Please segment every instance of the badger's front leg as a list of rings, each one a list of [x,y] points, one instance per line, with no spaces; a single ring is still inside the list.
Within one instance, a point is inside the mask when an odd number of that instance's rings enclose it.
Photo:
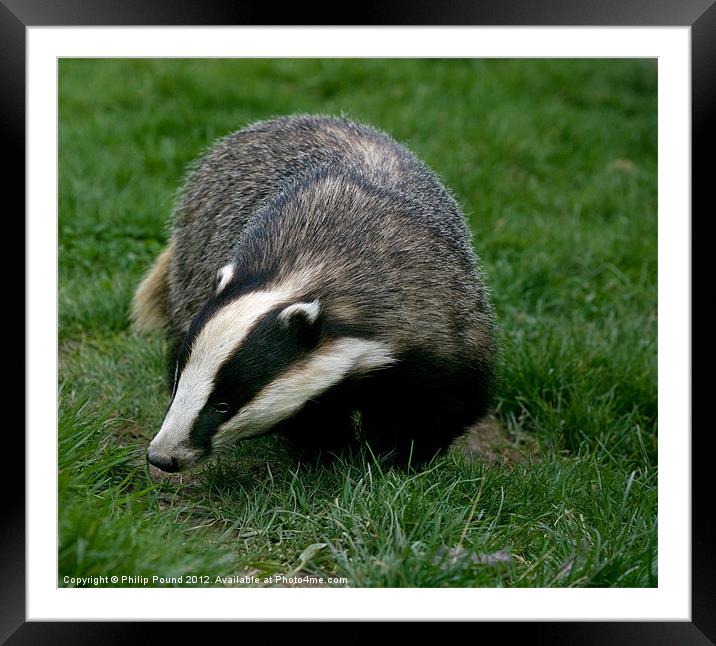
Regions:
[[[304,461],[313,462],[340,454],[358,445],[355,415],[348,404],[341,398],[324,397],[317,400],[307,402],[303,409],[293,417],[281,423],[276,429],[287,441],[289,447],[297,458]]]
[[[439,407],[431,409],[421,402],[421,397],[417,393],[411,401],[393,402],[389,405],[382,405],[376,401],[369,403],[361,412],[361,427],[363,436],[371,451],[380,456],[386,456],[395,464],[401,466],[421,466],[443,451],[464,431],[464,427]]]
[[[455,439],[465,432],[466,428],[483,414],[486,400],[480,391],[479,384],[469,375],[452,374],[446,370],[434,377],[429,365],[411,364],[405,362],[374,376],[365,390],[361,410],[361,428],[364,439],[376,454],[389,454],[395,464],[419,466],[429,461],[436,455],[447,449]]]

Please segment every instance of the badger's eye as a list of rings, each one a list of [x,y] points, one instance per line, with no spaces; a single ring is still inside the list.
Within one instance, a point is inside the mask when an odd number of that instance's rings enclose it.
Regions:
[[[219,403],[214,406],[214,411],[220,414],[225,414],[227,413],[229,409],[229,405],[226,403]]]

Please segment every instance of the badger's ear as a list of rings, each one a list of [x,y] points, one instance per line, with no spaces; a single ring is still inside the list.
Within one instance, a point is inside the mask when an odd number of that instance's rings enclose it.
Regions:
[[[315,343],[318,339],[321,327],[321,302],[317,299],[312,301],[295,303],[287,306],[278,314],[278,320],[289,330],[296,335],[303,341],[307,343]]]
[[[218,269],[215,279],[215,294],[219,294],[232,279],[235,273],[235,267],[234,263],[230,263]]]

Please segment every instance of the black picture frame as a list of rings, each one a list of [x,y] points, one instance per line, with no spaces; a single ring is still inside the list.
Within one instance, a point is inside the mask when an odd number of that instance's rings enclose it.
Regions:
[[[705,213],[712,170],[707,160],[715,146],[716,86],[716,0],[626,0],[597,3],[590,0],[508,0],[481,2],[467,0],[445,3],[433,2],[400,2],[380,6],[369,3],[350,8],[352,25],[589,26],[676,26],[691,27],[692,119],[692,226],[701,233],[692,240],[708,240],[715,221]],[[277,7],[239,1],[173,2],[166,0],[91,0],[0,0],[0,38],[3,54],[0,58],[0,117],[6,162],[4,173],[6,191],[16,194],[18,213],[25,206],[25,58],[26,28],[37,26],[275,25]],[[709,423],[692,426],[692,621],[666,622],[545,622],[483,623],[478,638],[495,631],[503,641],[520,637],[533,643],[568,644],[716,644],[716,575],[711,497],[712,486],[707,473]],[[10,644],[77,643],[117,643],[148,636],[149,624],[125,622],[25,622],[25,495],[17,493],[17,475],[7,467],[1,475],[5,482],[0,557],[0,641]],[[301,3],[280,11],[284,25],[338,25],[340,8],[306,7]],[[692,344],[699,343],[692,370],[692,402],[707,400],[708,380],[697,381],[697,364],[705,368],[713,355],[713,341],[693,327]],[[24,465],[25,450],[24,437],[7,429],[4,438],[5,461]],[[692,263],[693,297],[702,293],[697,287],[711,283],[709,271]],[[694,297],[691,315],[708,306],[714,298],[706,298],[703,305]],[[363,623],[347,637],[357,642],[368,627]],[[162,639],[173,639],[174,627],[161,623]],[[339,626],[329,639],[348,639]],[[178,627],[186,635],[187,624]]]

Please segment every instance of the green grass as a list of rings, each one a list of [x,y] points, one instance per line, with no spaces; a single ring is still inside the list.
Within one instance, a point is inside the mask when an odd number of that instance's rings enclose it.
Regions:
[[[209,60],[150,60],[60,61],[60,243],[59,578],[130,574],[169,577],[202,575],[214,586],[216,576],[288,574],[345,577],[349,586],[657,586],[657,131],[655,62],[631,60]],[[137,338],[129,332],[127,313],[134,287],[167,239],[166,221],[187,164],[218,137],[260,118],[295,112],[343,113],[390,131],[432,166],[464,205],[493,294],[502,335],[496,417],[509,436],[539,449],[520,462],[490,463],[452,452],[418,473],[391,469],[367,453],[320,467],[295,464],[275,437],[247,441],[194,475],[153,482],[143,459],[146,444],[159,427],[167,401],[163,373],[165,343],[159,338]]]

